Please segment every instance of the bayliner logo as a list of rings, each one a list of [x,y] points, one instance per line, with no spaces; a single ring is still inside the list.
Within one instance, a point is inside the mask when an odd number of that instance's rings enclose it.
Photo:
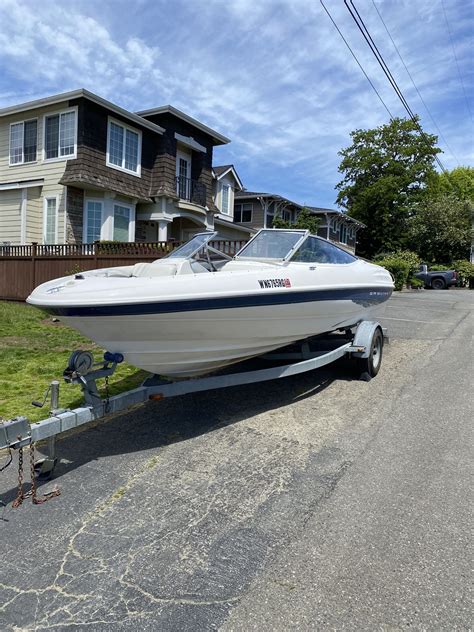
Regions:
[[[279,287],[287,288],[291,288],[291,282],[289,278],[282,279],[278,278],[276,279],[272,279],[258,280],[259,285],[263,289],[267,289]]]

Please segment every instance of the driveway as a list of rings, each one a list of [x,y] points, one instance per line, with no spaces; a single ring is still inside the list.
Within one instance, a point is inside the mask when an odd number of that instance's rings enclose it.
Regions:
[[[471,623],[466,592],[469,555],[469,447],[472,443],[472,342],[474,293],[460,290],[395,293],[381,322],[390,329],[391,343],[386,347],[381,373],[369,383],[354,380],[341,366],[292,378],[155,402],[58,441],[60,461],[55,480],[41,487],[44,492],[58,484],[62,495],[36,507],[29,502],[12,511],[16,477],[13,466],[0,475],[0,489],[7,506],[1,521],[0,630],[186,630],[437,629],[469,629]]]

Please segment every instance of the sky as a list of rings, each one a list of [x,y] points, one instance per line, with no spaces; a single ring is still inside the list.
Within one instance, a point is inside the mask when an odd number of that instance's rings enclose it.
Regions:
[[[317,0],[0,0],[0,107],[83,87],[133,112],[170,103],[230,138],[232,143],[215,149],[214,165],[233,163],[246,189],[279,194],[301,204],[334,208],[341,148],[350,146],[350,131],[385,124],[390,117]],[[441,161],[448,170],[460,165],[474,165],[474,2],[465,0],[353,0],[412,110],[420,115],[424,130],[440,135]],[[402,116],[406,113],[341,0],[328,0],[324,2],[393,116]],[[396,52],[376,9],[381,15],[431,115],[427,111]]]

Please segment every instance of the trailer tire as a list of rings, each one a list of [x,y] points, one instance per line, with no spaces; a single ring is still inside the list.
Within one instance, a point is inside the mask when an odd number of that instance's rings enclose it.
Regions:
[[[378,326],[374,332],[371,343],[369,356],[366,358],[355,358],[356,368],[360,379],[364,381],[368,381],[376,376],[379,372],[382,360],[383,350],[383,334],[380,328]]]

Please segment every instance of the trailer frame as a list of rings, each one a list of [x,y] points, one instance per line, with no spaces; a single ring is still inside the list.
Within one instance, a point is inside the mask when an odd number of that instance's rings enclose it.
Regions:
[[[66,382],[80,385],[84,396],[85,405],[71,410],[59,408],[59,380],[52,381],[45,396],[51,393],[51,405],[50,416],[38,422],[30,424],[25,416],[19,416],[0,424],[0,449],[18,449],[37,442],[47,440],[47,456],[36,463],[37,476],[49,477],[53,474],[57,461],[55,440],[58,435],[151,400],[158,400],[193,393],[278,379],[296,375],[323,367],[345,356],[354,357],[361,367],[367,367],[360,377],[366,381],[374,377],[369,373],[375,338],[388,342],[386,330],[376,321],[363,321],[355,325],[355,331],[344,329],[338,335],[334,332],[301,341],[297,350],[279,350],[259,357],[268,361],[291,361],[286,364],[257,369],[241,368],[235,371],[177,381],[167,381],[155,375],[147,378],[141,386],[117,395],[102,399],[97,388],[96,380],[110,377],[123,359],[122,354],[105,353],[103,362],[94,365],[91,353],[78,350],[72,353],[63,377]],[[337,335],[342,343],[329,350],[324,350],[322,343]],[[377,373],[381,362],[381,349],[375,373]]]

